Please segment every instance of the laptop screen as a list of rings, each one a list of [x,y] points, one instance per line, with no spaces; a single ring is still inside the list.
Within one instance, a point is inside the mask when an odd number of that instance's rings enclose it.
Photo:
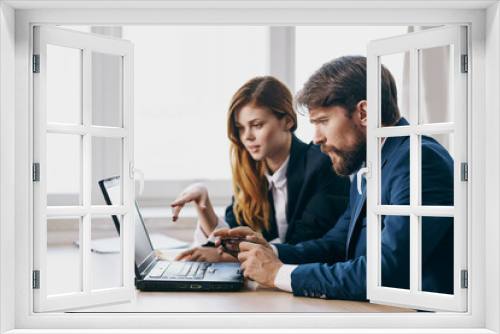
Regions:
[[[139,274],[153,261],[156,259],[156,255],[138,207],[136,199],[134,202],[135,242],[135,263]],[[107,204],[112,205],[115,203],[120,203],[120,197],[121,193],[120,188],[121,183],[119,175],[99,182],[102,191]],[[119,233],[120,222],[117,216],[112,216]]]

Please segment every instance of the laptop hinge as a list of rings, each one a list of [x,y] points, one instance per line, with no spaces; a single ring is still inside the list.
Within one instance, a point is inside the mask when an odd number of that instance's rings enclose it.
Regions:
[[[34,270],[33,273],[33,289],[40,289],[40,271],[38,270]]]
[[[461,73],[468,73],[468,55],[462,54],[461,57]]]
[[[40,55],[36,54],[34,55],[33,56],[33,73],[40,73]]]
[[[461,163],[461,181],[468,181],[468,164],[466,163]]]
[[[461,273],[461,288],[463,289],[467,289],[468,287],[468,271],[466,270],[462,270]]]
[[[33,181],[35,182],[39,182],[40,180],[40,163],[34,163],[33,166]]]

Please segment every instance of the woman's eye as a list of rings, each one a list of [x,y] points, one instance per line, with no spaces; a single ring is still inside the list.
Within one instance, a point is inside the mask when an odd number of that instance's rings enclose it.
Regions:
[[[254,124],[254,127],[258,129],[260,129],[262,126],[262,124]]]

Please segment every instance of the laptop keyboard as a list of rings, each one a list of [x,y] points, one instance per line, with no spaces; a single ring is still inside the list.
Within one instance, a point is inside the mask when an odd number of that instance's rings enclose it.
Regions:
[[[182,279],[202,279],[204,276],[207,268],[211,266],[211,263],[195,262],[196,263],[184,262],[158,262],[149,275],[151,278],[155,278]]]

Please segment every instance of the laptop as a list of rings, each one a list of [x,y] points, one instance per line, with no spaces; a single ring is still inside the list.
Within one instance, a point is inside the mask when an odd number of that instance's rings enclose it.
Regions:
[[[244,278],[240,267],[240,263],[230,262],[212,263],[206,262],[168,261],[158,258],[145,225],[136,200],[135,201],[135,284],[140,291],[240,291],[244,285]],[[119,203],[121,181],[119,175],[99,181],[99,185],[107,204]],[[120,228],[120,222],[117,216],[112,215],[112,218],[119,234]]]

